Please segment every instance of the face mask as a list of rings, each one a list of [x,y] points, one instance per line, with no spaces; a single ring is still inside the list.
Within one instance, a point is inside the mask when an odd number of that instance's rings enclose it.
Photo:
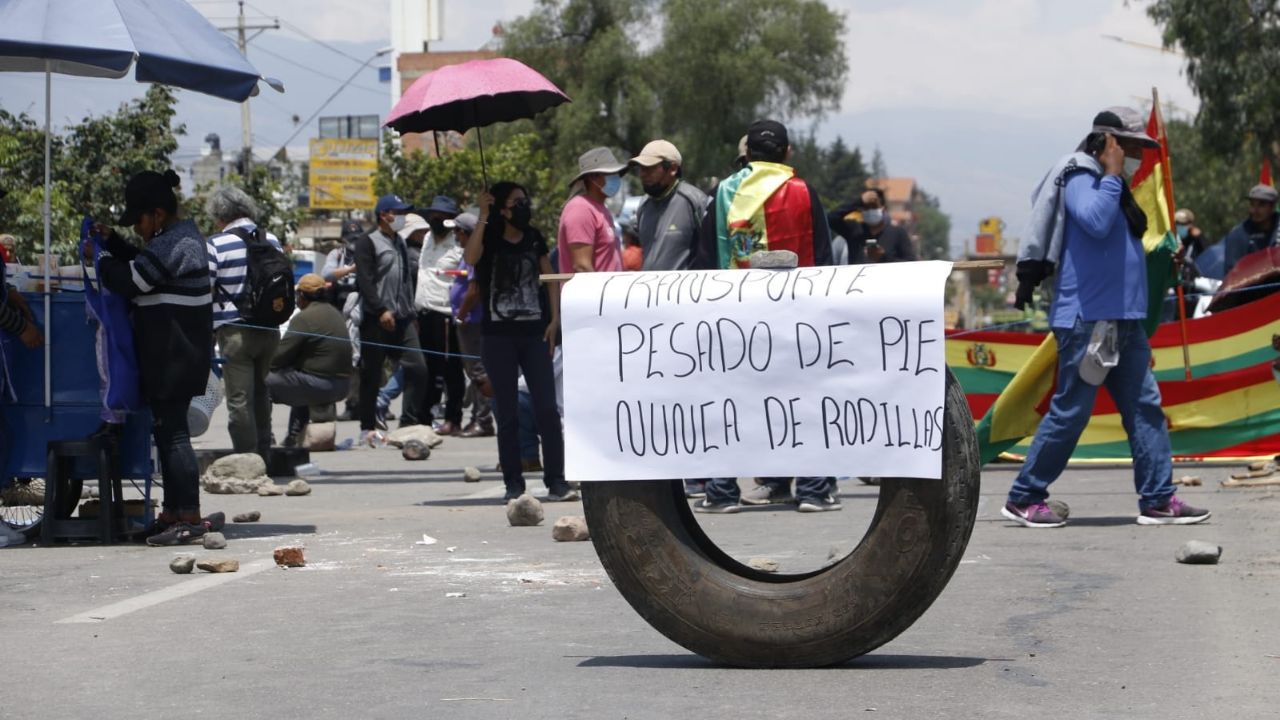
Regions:
[[[516,228],[522,230],[528,229],[531,221],[532,211],[531,206],[526,203],[521,203],[510,208],[511,217],[510,222]]]
[[[398,233],[404,229],[406,221],[405,215],[398,214],[393,216],[390,225],[392,232]]]
[[[1124,161],[1124,173],[1127,178],[1132,178],[1143,162],[1141,158],[1134,158],[1126,157]]]
[[[1177,225],[1176,228],[1178,237],[1181,239],[1185,239],[1189,235],[1190,225]]]
[[[876,208],[874,209],[866,209],[862,211],[863,222],[869,226],[877,226],[883,223],[884,219],[883,209]]]
[[[448,229],[441,220],[432,220],[427,222],[428,224],[434,240],[440,240],[446,237],[449,233]]]
[[[603,194],[607,197],[613,197],[621,190],[622,178],[618,175],[609,175],[602,187]]]

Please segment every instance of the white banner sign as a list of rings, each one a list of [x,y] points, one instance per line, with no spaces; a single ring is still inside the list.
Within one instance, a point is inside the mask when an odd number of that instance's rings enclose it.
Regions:
[[[944,261],[795,269],[579,274],[564,285],[563,295],[566,475],[572,481],[759,476],[880,476],[940,479],[945,384],[943,307],[945,280],[952,266]]]

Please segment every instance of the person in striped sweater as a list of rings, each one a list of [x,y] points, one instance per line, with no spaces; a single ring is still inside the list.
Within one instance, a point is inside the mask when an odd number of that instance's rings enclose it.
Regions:
[[[108,228],[98,226],[104,240],[99,262],[100,281],[107,289],[130,299],[134,307],[132,318],[143,394],[153,417],[153,433],[164,483],[162,510],[146,542],[151,545],[173,545],[197,539],[218,522],[214,516],[202,519],[200,508],[199,470],[190,439],[187,414],[191,399],[204,393],[210,372],[213,347],[211,291],[206,241],[192,221],[178,217],[175,191],[180,179],[171,169],[163,174],[149,171],[132,176],[125,189],[125,209],[117,224],[130,227],[145,241],[142,249],[132,245]],[[86,255],[91,259],[94,243],[87,243]]]

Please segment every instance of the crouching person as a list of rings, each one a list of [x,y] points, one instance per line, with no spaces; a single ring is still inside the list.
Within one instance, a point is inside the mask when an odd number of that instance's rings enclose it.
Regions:
[[[307,274],[300,278],[296,291],[296,301],[300,312],[293,317],[273,359],[266,384],[274,403],[291,406],[286,447],[300,445],[310,419],[312,407],[330,405],[347,397],[352,371],[352,349],[345,320],[340,312],[328,301],[325,281],[317,274]]]

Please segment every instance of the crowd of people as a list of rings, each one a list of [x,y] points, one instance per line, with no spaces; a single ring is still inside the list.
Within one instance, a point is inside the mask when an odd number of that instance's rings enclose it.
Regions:
[[[431,425],[440,436],[494,437],[508,501],[527,492],[525,473],[541,470],[549,501],[575,501],[579,493],[566,482],[562,417],[559,283],[542,281],[546,274],[747,268],[756,252],[789,251],[799,267],[915,260],[917,253],[904,229],[890,221],[883,191],[873,187],[827,213],[817,192],[790,166],[791,144],[786,126],[764,119],[747,128],[731,173],[704,192],[683,175],[681,151],[671,142],[656,139],[625,161],[603,146],[580,155],[552,241],[532,222],[534,198],[518,180],[501,180],[476,194],[476,206],[465,211],[445,190],[419,208],[393,194],[378,198],[369,228],[349,219],[320,273],[306,275],[282,292],[276,266],[283,256],[279,240],[258,225],[259,212],[250,196],[230,185],[214,190],[205,208],[218,227],[207,239],[191,221],[180,216],[175,173],[143,172],[129,180],[118,225],[131,227],[144,243],[139,248],[102,225],[84,252],[99,265],[103,286],[131,300],[143,395],[151,409],[164,486],[163,507],[147,540],[155,546],[186,542],[216,527],[222,518],[201,516],[196,462],[188,426],[188,404],[205,392],[212,362],[220,364],[234,451],[269,455],[273,403],[291,407],[285,446],[304,444],[315,414],[360,421],[361,444],[378,447],[392,418],[391,401],[400,396],[399,425]],[[1056,262],[1051,326],[1060,346],[1057,392],[1003,511],[1012,521],[1035,528],[1064,524],[1044,502],[1085,426],[1099,385],[1108,387],[1124,419],[1134,453],[1141,523],[1200,522],[1209,512],[1189,507],[1173,495],[1168,435],[1140,321],[1147,314],[1141,237],[1145,220],[1127,192],[1124,161],[1150,142],[1135,111],[1115,109],[1098,115],[1085,143],[1041,187],[1033,213],[1047,218],[1042,237],[1030,239]],[[683,482],[699,513],[734,513],[746,504],[793,503],[801,513],[840,510],[834,477],[762,478],[744,494],[735,478],[688,478]],[[1276,195],[1256,189],[1249,197],[1256,209],[1229,247],[1273,242]],[[619,226],[608,206],[632,172],[646,195],[633,220]],[[0,327],[38,346],[39,330],[16,301],[0,308]],[[1113,353],[1099,359],[1099,345]]]

